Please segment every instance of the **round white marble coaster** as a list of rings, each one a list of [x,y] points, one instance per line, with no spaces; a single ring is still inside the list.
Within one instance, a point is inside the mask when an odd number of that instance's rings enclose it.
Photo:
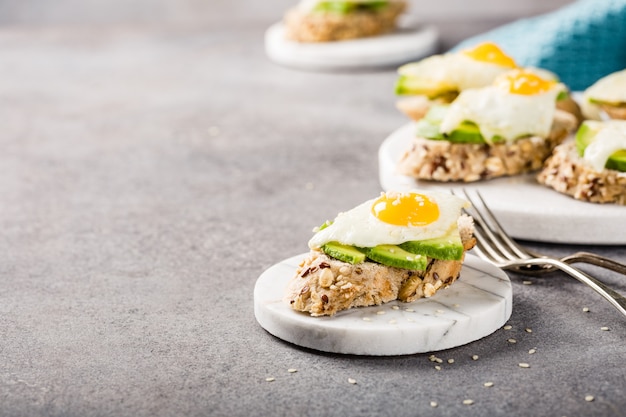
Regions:
[[[273,24],[265,33],[265,47],[268,57],[276,63],[291,67],[308,70],[335,70],[360,69],[395,66],[425,57],[435,52],[439,37],[438,30],[433,26],[418,25],[408,22],[400,22],[397,31],[379,36],[344,41],[317,43],[302,43],[291,41],[285,38],[285,30],[282,23]]]
[[[469,343],[491,334],[507,321],[512,311],[512,289],[511,282],[503,271],[471,255],[467,255],[460,277],[453,285],[436,293],[433,297],[422,299],[409,303],[395,301],[379,306],[353,309],[341,312],[332,317],[315,317],[292,310],[283,298],[284,290],[289,280],[294,274],[299,263],[307,254],[302,254],[282,261],[266,270],[257,280],[254,291],[255,316],[260,325],[270,333],[277,337],[300,346],[333,353],[364,355],[399,355],[429,352],[447,349]]]

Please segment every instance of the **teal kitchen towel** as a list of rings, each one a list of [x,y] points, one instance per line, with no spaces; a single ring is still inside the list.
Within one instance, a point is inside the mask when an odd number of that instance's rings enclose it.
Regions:
[[[563,83],[575,91],[582,91],[603,76],[626,68],[626,0],[580,0],[550,13],[531,18],[519,20],[466,40],[455,46],[453,50],[464,49],[485,41],[494,41],[521,66],[530,66],[542,68],[555,72]]]

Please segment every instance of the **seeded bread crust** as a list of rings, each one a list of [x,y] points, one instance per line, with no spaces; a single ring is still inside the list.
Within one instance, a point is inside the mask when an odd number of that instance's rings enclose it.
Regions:
[[[422,180],[431,180],[443,182],[454,181],[471,182],[505,176],[515,175],[541,169],[545,160],[549,157],[555,147],[562,142],[577,125],[575,117],[565,111],[557,110],[555,116],[550,135],[546,138],[534,136],[518,140],[511,144],[496,144],[492,145],[455,143],[443,140],[433,140],[417,137],[413,139],[411,146],[403,155],[398,164],[398,173]]]
[[[332,13],[307,13],[297,8],[290,9],[283,19],[286,30],[286,38],[298,42],[329,42],[360,38],[378,35],[391,31],[395,28],[397,19],[405,10],[407,6],[406,1],[392,1],[388,6],[378,11],[357,11],[343,15]]]
[[[331,316],[340,311],[355,307],[373,306],[395,300],[409,302],[420,298],[433,296],[437,291],[454,283],[459,277],[463,261],[447,261],[430,259],[426,271],[413,271],[391,267],[368,261],[354,265],[337,260],[317,251],[311,251],[308,257],[302,261],[294,276],[288,284],[285,295],[285,300],[294,310],[308,313],[313,316]],[[465,251],[470,250],[475,244],[472,218],[463,214],[459,219],[459,228]]]
[[[547,160],[544,168],[537,177],[538,182],[552,188],[561,193],[569,195],[578,200],[596,203],[611,203],[621,205],[626,205],[626,174],[613,170],[605,169],[600,172],[596,171],[590,166],[577,153],[574,142],[569,141],[556,147],[552,156]]]

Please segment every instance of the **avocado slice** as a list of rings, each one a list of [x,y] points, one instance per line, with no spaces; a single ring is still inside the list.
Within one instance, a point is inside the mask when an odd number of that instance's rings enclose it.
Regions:
[[[356,247],[342,244],[338,242],[330,242],[322,245],[322,251],[327,255],[331,257],[347,263],[354,264],[361,263],[365,261],[366,255]]]
[[[418,241],[411,241],[400,244],[399,246],[408,252],[419,254],[435,259],[446,260],[461,260],[463,257],[464,250],[458,229],[455,227],[448,233],[442,237]]]
[[[593,142],[597,134],[603,127],[603,122],[588,120],[582,123],[577,132],[575,138],[575,142],[576,148],[580,156],[582,157],[587,146]],[[622,172],[626,172],[626,150],[619,150],[610,155],[605,165],[605,168],[615,170]]]
[[[442,86],[431,82],[426,82],[418,77],[409,75],[400,75],[395,83],[394,90],[396,95],[424,95],[431,99],[444,95],[448,93],[454,92],[454,96],[456,96],[456,91],[453,91],[447,88],[442,88]]]
[[[375,247],[366,249],[366,253],[368,258],[374,261],[388,266],[412,270],[417,270],[421,271],[425,270],[428,263],[428,257],[408,252],[396,245],[379,245]]]
[[[368,11],[377,11],[387,6],[389,2],[386,0],[382,0],[378,1],[374,1],[363,3],[352,1],[323,1],[318,3],[313,10],[315,12],[327,12],[345,15],[357,10]]]
[[[446,140],[455,143],[467,143],[484,144],[486,143],[478,127],[475,123],[468,121],[463,122],[454,130],[448,134],[442,134],[440,130],[440,125],[448,109],[448,105],[436,105],[431,107],[425,116],[416,123],[416,135],[422,137],[433,140]]]

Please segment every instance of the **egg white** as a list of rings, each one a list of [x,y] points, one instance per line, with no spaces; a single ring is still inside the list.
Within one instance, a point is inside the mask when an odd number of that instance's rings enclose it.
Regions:
[[[440,214],[437,220],[425,226],[398,226],[383,222],[372,214],[372,206],[377,199],[371,199],[348,211],[339,214],[334,220],[331,225],[317,232],[309,242],[309,248],[318,249],[326,243],[335,241],[343,244],[361,247],[372,247],[383,244],[398,244],[409,241],[416,241],[440,237],[444,235],[456,225],[462,208],[470,205],[466,200],[445,192],[411,190],[411,192],[422,194],[427,196],[438,205]]]
[[[405,65],[399,68],[398,73],[402,75],[418,78],[424,82],[434,86],[441,90],[456,90],[461,91],[466,89],[486,86],[491,84],[498,75],[512,69],[510,66],[503,66],[493,63],[484,62],[476,60],[462,53],[449,53],[442,55],[435,55],[424,59],[418,62]]]
[[[556,108],[556,98],[564,86],[558,84],[548,91],[543,93],[532,95],[512,94],[494,86],[466,90],[461,93],[450,106],[441,124],[441,132],[445,134],[454,131],[463,121],[470,121],[476,123],[487,143],[491,143],[495,136],[503,137],[509,143],[522,136],[529,135],[535,135],[546,138],[550,132]]]
[[[615,152],[626,148],[626,121],[622,120],[612,120],[603,122],[597,122],[602,129],[596,134],[594,139],[585,149],[583,157],[595,170],[599,172],[603,170],[609,157]]]
[[[602,78],[584,91],[581,103],[581,110],[586,118],[597,120],[601,119],[599,108],[592,100],[613,104],[626,103],[626,70],[622,70],[608,75]]]

